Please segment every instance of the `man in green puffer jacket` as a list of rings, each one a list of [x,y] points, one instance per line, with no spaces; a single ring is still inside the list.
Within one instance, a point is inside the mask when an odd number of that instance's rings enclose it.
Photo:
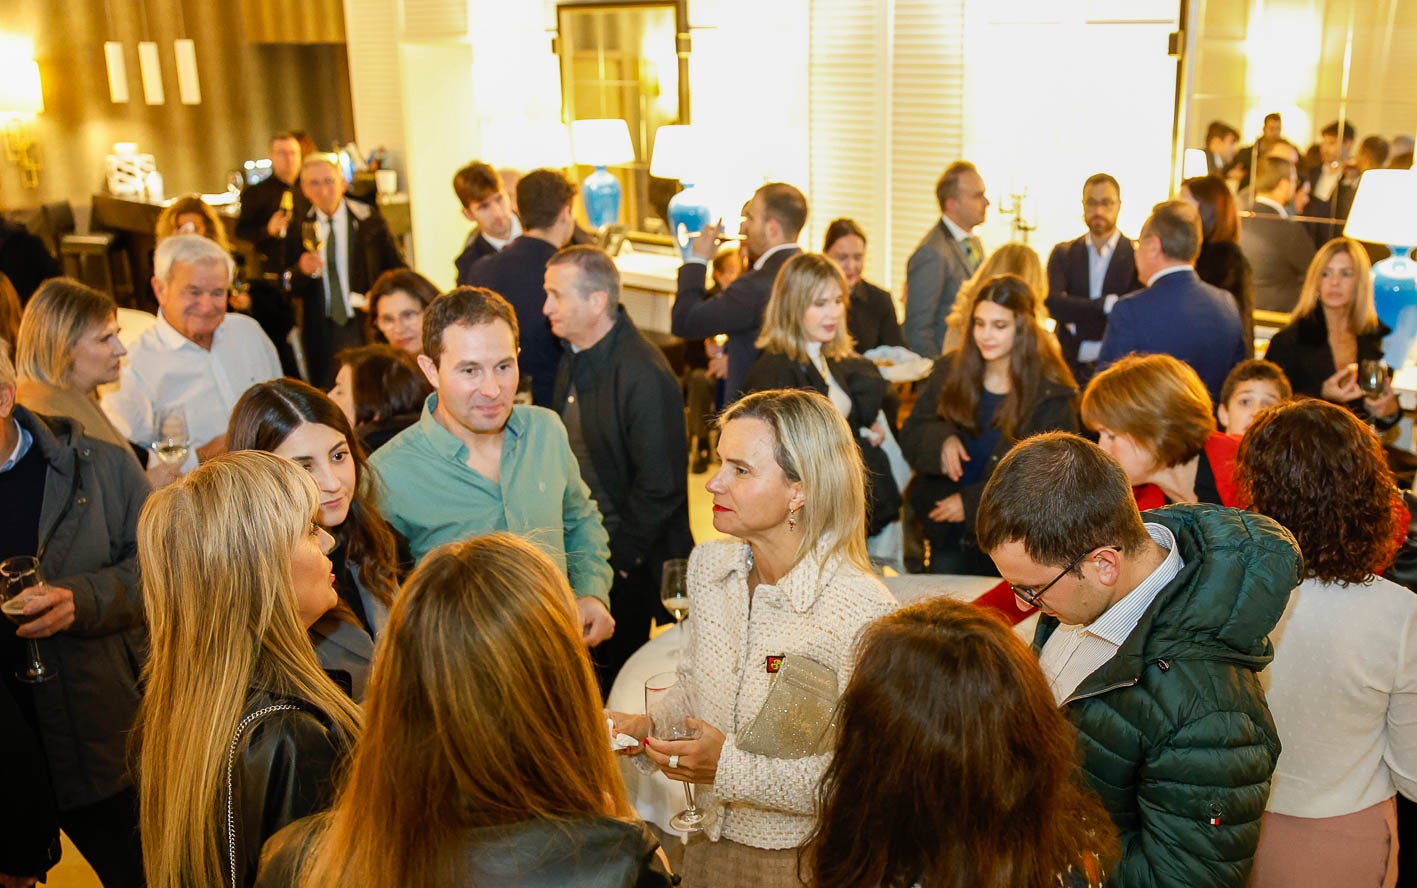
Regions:
[[[1257,514],[1208,505],[1180,505],[1139,513],[1121,466],[1094,444],[1064,432],[1031,437],[1000,462],[981,499],[977,537],[1023,605],[1035,604],[1043,611],[1034,640],[1041,666],[1062,709],[1077,729],[1083,771],[1117,826],[1123,856],[1108,867],[1107,885],[1117,887],[1243,888],[1248,878],[1280,743],[1257,676],[1273,656],[1268,638],[1300,576],[1301,557],[1290,534],[1275,522]]]

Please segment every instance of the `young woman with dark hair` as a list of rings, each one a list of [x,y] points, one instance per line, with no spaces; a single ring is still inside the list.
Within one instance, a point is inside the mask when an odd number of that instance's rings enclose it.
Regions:
[[[1007,273],[989,279],[975,296],[970,312],[972,330],[959,349],[938,358],[900,432],[902,451],[917,475],[906,493],[931,545],[930,572],[994,575],[993,563],[977,549],[973,529],[979,498],[996,462],[1018,441],[1035,433],[1052,430],[1073,431],[1078,428],[1076,383],[1053,336],[1041,324],[1036,313],[1039,297],[1021,277]]]
[[[1239,244],[1240,222],[1234,197],[1225,181],[1218,176],[1209,175],[1185,180],[1182,184],[1179,196],[1196,207],[1201,219],[1203,238],[1200,253],[1195,262],[1195,271],[1202,281],[1225,290],[1235,298],[1245,335],[1247,357],[1253,357],[1253,315],[1254,305],[1252,269]]]
[[[1076,735],[1057,707],[1037,660],[1024,643],[994,615],[971,605],[936,597],[877,620],[864,631],[854,673],[839,703],[836,752],[818,787],[820,817],[800,858],[814,888],[989,886],[1016,888],[1101,885],[1103,864],[1116,850],[1116,836],[1108,812],[1084,789],[1076,762]]]
[[[411,354],[387,344],[376,344],[343,350],[334,356],[339,368],[329,396],[345,413],[367,453],[371,453],[418,419],[424,402],[433,389]]]
[[[1345,407],[1309,398],[1270,407],[1257,416],[1239,447],[1238,478],[1243,496],[1254,510],[1277,520],[1293,534],[1304,556],[1302,577],[1271,637],[1274,660],[1261,676],[1282,747],[1273,778],[1250,884],[1253,888],[1396,884],[1395,796],[1417,797],[1417,600],[1407,589],[1378,576],[1391,561],[1408,523],[1380,442],[1371,429]]]
[[[313,475],[320,494],[319,523],[334,537],[336,545],[330,556],[334,566],[336,592],[357,625],[339,621],[337,613],[326,617],[311,630],[325,668],[349,673],[352,693],[361,699],[373,643],[382,632],[399,582],[400,564],[411,561],[406,544],[381,516],[375,503],[374,480],[366,456],[343,412],[327,396],[302,381],[284,378],[258,384],[247,390],[234,408],[228,431],[230,450],[263,450],[293,460]]]
[[[865,352],[882,345],[905,346],[893,299],[888,291],[865,280],[863,274],[867,242],[864,230],[851,218],[837,218],[830,223],[825,234],[822,252],[837,264],[845,277],[849,291],[847,310],[848,331],[858,352]]]

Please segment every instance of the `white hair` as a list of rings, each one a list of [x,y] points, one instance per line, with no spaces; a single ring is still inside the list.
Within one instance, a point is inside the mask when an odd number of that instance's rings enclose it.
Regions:
[[[154,259],[154,273],[157,279],[166,284],[171,283],[174,266],[179,263],[191,266],[207,264],[225,264],[228,282],[234,277],[235,264],[230,254],[214,241],[198,234],[180,234],[163,239],[157,246]]]

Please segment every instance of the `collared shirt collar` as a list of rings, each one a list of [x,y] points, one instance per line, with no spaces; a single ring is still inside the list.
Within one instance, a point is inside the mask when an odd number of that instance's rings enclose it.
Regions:
[[[431,446],[438,455],[460,462],[466,462],[468,450],[464,442],[441,424],[435,414],[438,401],[438,392],[433,392],[427,397],[418,426]],[[503,430],[515,438],[519,438],[523,433],[525,426],[523,411],[514,405]]]
[[[16,446],[3,464],[0,464],[0,473],[5,473],[9,471],[22,459],[26,456],[35,441],[30,431],[20,424],[16,418],[12,416],[9,420],[14,426],[18,433]]]
[[[1167,557],[1140,584],[1091,623],[1084,627],[1084,631],[1120,647],[1135,628],[1141,617],[1162,589],[1173,580],[1184,566],[1174,534],[1164,525],[1153,523],[1144,523],[1151,540],[1169,551]]]
[[[1289,213],[1285,207],[1277,202],[1265,196],[1256,196],[1253,201],[1258,204],[1263,204],[1275,210],[1280,217],[1285,219],[1289,218]]]
[[[518,218],[513,214],[511,220],[511,228],[509,236],[504,239],[494,237],[484,229],[480,229],[483,238],[499,252],[509,243],[524,232]]]
[[[1147,280],[1146,285],[1148,287],[1155,285],[1158,280],[1168,275],[1185,271],[1193,271],[1193,265],[1183,263],[1165,268],[1155,273]]]
[[[1090,255],[1104,257],[1109,257],[1114,251],[1121,238],[1121,233],[1119,228],[1114,228],[1113,232],[1100,249],[1095,246],[1090,234],[1085,235],[1087,245],[1090,249]]]
[[[209,352],[170,325],[161,309],[158,310],[154,327],[159,341],[167,348],[172,351],[177,351],[187,347],[203,352]],[[217,341],[222,334],[222,330],[225,325],[225,316],[213,333],[212,350],[216,348]]]
[[[760,270],[771,256],[780,251],[791,249],[795,250],[800,249],[798,244],[794,242],[789,242],[774,246],[766,250],[754,263],[753,268],[756,270]]]
[[[955,239],[962,242],[967,240],[972,237],[972,233],[963,229],[946,215],[942,214],[941,219],[946,228]]]
[[[823,541],[804,555],[777,583],[762,585],[780,590],[796,612],[803,613],[810,609],[819,596],[822,588],[831,582],[841,568],[842,556],[837,554],[823,561],[827,545]],[[753,565],[752,550],[748,543],[742,543],[738,558],[728,562],[722,576],[715,578],[721,582],[736,575],[746,584]]]

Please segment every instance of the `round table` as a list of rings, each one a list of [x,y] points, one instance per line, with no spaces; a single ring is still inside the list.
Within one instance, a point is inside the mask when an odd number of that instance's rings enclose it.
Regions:
[[[632,655],[620,670],[607,699],[607,709],[630,713],[644,712],[644,682],[657,673],[676,669],[692,628],[692,618],[651,639]],[[670,818],[686,806],[682,785],[665,777],[660,772],[644,775],[625,757],[620,762],[629,800],[644,820],[659,827],[669,834],[684,836],[669,825]],[[960,601],[971,601],[993,588],[1001,581],[998,577],[951,575],[910,574],[884,578],[885,585],[903,605],[924,598],[944,595]],[[1014,626],[1014,630],[1026,641],[1031,642],[1037,618],[1036,612]]]

